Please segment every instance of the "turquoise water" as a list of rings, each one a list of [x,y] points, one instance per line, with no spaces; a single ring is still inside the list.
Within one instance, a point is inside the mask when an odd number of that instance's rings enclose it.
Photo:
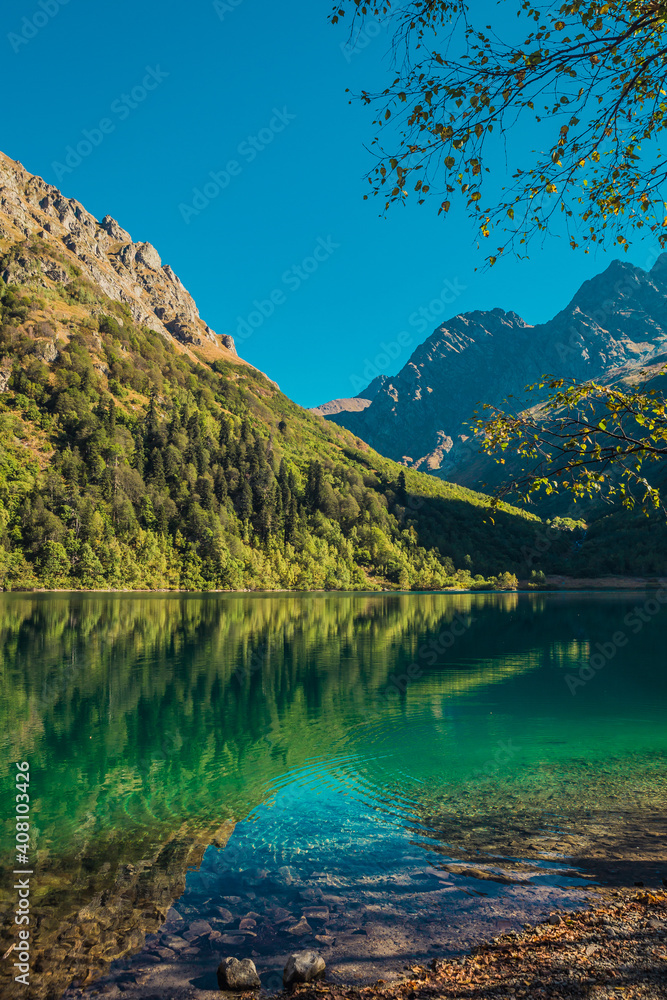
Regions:
[[[12,803],[14,761],[30,761],[34,876],[31,900],[36,917],[32,996],[62,995],[72,980],[84,985],[163,962],[183,967],[187,981],[207,986],[220,954],[252,955],[268,984],[290,949],[314,945],[324,950],[333,977],[365,979],[398,973],[405,962],[449,953],[561,905],[574,905],[591,884],[661,880],[660,859],[637,860],[637,829],[658,832],[665,805],[667,761],[665,611],[649,594],[189,596],[2,595],[0,605],[2,797]],[[7,823],[2,857],[3,953],[12,942],[11,825]]]

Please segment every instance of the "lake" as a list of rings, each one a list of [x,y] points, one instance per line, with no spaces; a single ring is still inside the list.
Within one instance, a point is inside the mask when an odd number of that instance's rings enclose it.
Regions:
[[[2,803],[5,820],[2,854],[3,955],[14,939],[14,762],[30,764],[32,958],[29,990],[12,982],[11,957],[1,962],[3,996],[60,997],[101,982],[108,994],[139,992],[144,984],[215,986],[215,969],[222,955],[252,956],[268,989],[277,988],[286,954],[309,946],[321,949],[333,978],[363,982],[398,975],[406,964],[452,953],[560,907],[579,906],[594,885],[660,884],[667,874],[664,856],[667,744],[667,612],[653,593],[206,595],[0,595]]]

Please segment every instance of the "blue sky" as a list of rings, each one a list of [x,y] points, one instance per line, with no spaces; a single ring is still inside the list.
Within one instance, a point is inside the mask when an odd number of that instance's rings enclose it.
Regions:
[[[306,406],[354,393],[378,371],[396,372],[437,323],[461,311],[499,307],[515,310],[529,322],[543,321],[564,306],[582,281],[606,267],[612,255],[584,256],[556,238],[532,248],[530,261],[502,260],[491,271],[481,270],[485,248],[477,249],[473,227],[458,210],[443,223],[434,203],[397,209],[381,219],[377,199],[362,200],[371,158],[363,146],[372,139],[370,111],[350,101],[345,91],[381,86],[387,69],[385,33],[364,37],[351,52],[345,25],[328,25],[329,3],[295,0],[285,5],[263,0],[193,0],[189,3],[118,0],[110,5],[74,0],[19,0],[3,13],[0,70],[4,96],[1,149],[101,217],[109,212],[138,240],[151,241],[192,293],[205,320],[218,332],[236,336],[240,354],[266,372],[296,401]],[[636,245],[627,258],[642,267],[653,248],[649,242]],[[83,141],[85,156],[66,158]]]

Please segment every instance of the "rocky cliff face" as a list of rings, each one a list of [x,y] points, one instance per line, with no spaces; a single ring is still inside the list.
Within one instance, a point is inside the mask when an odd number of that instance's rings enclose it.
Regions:
[[[349,429],[379,451],[410,466],[433,471],[457,481],[470,457],[468,425],[483,402],[498,404],[510,395],[514,396],[513,405],[527,397],[524,388],[547,374],[584,379],[605,377],[624,365],[646,363],[667,347],[667,255],[662,255],[649,272],[615,260],[604,273],[584,283],[567,307],[547,323],[531,327],[516,314],[499,309],[466,313],[443,324],[418,348],[397,376],[385,380],[369,406],[361,412],[338,412],[327,417]]]
[[[233,339],[225,335],[219,338],[200,317],[194,301],[170,266],[163,265],[157,250],[150,243],[138,243],[109,215],[100,222],[76,201],[63,196],[59,190],[26,171],[21,164],[0,153],[0,246],[13,251],[0,266],[0,277],[9,284],[37,283],[49,288],[49,282],[68,284],[73,278],[71,265],[75,266],[110,298],[127,304],[135,321],[185,345],[202,346],[213,344],[236,356]],[[34,248],[22,252],[21,243],[39,237],[47,248],[57,251],[62,263],[58,263],[51,255],[37,253],[36,269]]]

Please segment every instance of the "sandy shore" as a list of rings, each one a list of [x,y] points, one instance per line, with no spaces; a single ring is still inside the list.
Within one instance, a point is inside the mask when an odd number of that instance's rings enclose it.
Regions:
[[[667,893],[660,891],[619,889],[600,891],[600,902],[587,910],[564,915],[554,914],[545,922],[522,932],[505,934],[475,949],[468,957],[431,962],[431,968],[415,966],[407,968],[405,981],[388,985],[381,981],[371,986],[353,989],[323,983],[298,988],[295,994],[300,1000],[375,1000],[431,1000],[435,998],[466,1000],[500,1000],[504,998],[525,998],[529,1000],[563,1000],[580,997],[589,1000],[610,1000],[621,997],[631,1000],[659,1000],[667,996]]]

